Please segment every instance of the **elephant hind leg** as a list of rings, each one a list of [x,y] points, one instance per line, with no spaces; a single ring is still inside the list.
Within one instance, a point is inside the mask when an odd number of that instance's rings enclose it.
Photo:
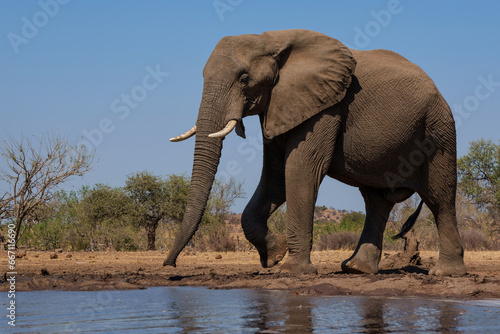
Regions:
[[[440,248],[437,264],[428,273],[432,275],[464,275],[467,271],[463,259],[464,252],[457,226],[455,201],[456,199],[456,156],[455,151],[443,150],[441,154],[435,154],[429,162],[427,178],[423,178],[426,182],[418,191],[419,194],[434,215],[438,232]]]
[[[429,272],[430,275],[446,276],[459,275],[465,275],[467,271],[463,260],[464,252],[457,226],[455,207],[455,197],[451,196],[435,199],[431,199],[421,194],[427,206],[428,206],[434,215],[438,231],[440,248],[438,261],[434,267]]]
[[[360,189],[365,201],[366,213],[366,218],[363,230],[357,247],[352,256],[342,263],[342,271],[350,273],[363,273],[376,274],[378,271],[378,265],[380,261],[382,250],[384,230],[391,211],[394,205],[393,201],[388,200],[386,195],[383,190],[365,187]]]
[[[429,272],[430,275],[448,276],[455,275],[464,275],[468,272],[463,261],[464,253],[460,235],[457,226],[455,206],[455,192],[448,189],[438,188],[433,188],[432,191],[425,193],[419,193],[422,198],[434,215],[438,232],[440,249],[439,250],[439,257],[437,263]]]

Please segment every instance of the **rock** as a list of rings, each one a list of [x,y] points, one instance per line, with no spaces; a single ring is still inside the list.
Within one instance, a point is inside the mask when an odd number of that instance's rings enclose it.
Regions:
[[[27,255],[26,251],[21,251],[17,252],[17,253],[15,257],[18,258],[22,258],[26,256]]]
[[[215,256],[215,259],[222,259],[222,255],[218,254]]]
[[[474,276],[474,282],[481,284],[485,283],[487,282],[486,277],[481,275],[476,275],[478,276]]]
[[[59,256],[55,253],[51,253],[53,254],[50,254],[50,259],[57,259],[58,257]]]
[[[72,258],[72,254],[68,254],[67,253],[66,258]]]
[[[41,271],[41,275],[44,276],[48,276],[49,274],[48,270],[46,268],[42,268]]]

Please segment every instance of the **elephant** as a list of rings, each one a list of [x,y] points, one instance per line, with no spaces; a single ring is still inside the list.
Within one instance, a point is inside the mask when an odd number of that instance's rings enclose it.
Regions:
[[[393,206],[417,193],[434,215],[440,243],[439,258],[428,274],[439,275],[466,275],[462,244],[457,226],[455,204],[457,178],[456,169],[456,130],[451,110],[431,79],[419,67],[398,54],[387,50],[350,50],[336,39],[314,31],[295,29],[224,37],[216,45],[203,70],[204,84],[198,116],[194,128],[170,141],[182,141],[196,134],[190,191],[184,217],[164,265],[175,266],[177,257],[198,228],[216,173],[222,149],[223,140],[234,128],[239,136],[245,138],[244,117],[259,115],[263,139],[263,166],[260,182],[242,214],[241,223],[245,236],[258,251],[262,268],[273,267],[287,256],[279,268],[280,272],[303,274],[317,273],[317,268],[311,261],[314,210],[320,184],[326,175],[359,189],[365,202],[366,218],[359,242],[352,256],[342,263],[342,270],[352,273],[378,273],[382,249],[384,230]],[[287,206],[286,234],[275,234],[267,226],[268,217],[285,202]]]

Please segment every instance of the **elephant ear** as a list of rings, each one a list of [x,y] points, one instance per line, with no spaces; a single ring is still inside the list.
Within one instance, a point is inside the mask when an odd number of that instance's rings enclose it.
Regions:
[[[311,117],[341,101],[345,95],[355,69],[356,62],[348,48],[336,39],[316,32],[305,30],[282,30],[262,33],[263,37],[271,49],[272,56],[276,59],[279,70],[277,81],[272,90],[267,111],[260,116],[264,138],[271,139],[292,129]]]

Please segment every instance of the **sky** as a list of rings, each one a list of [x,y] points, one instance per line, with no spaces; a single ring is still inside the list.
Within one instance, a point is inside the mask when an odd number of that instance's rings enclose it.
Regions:
[[[399,53],[422,68],[434,81],[454,112],[456,121],[458,156],[466,154],[469,142],[482,138],[500,141],[500,19],[500,3],[493,1],[413,1],[409,0],[367,1],[259,1],[239,0],[180,1],[80,1],[56,0],[22,1],[7,0],[0,3],[0,137],[39,136],[43,133],[55,131],[69,136],[74,144],[84,140],[96,153],[94,170],[80,178],[76,177],[62,187],[68,190],[101,183],[116,187],[123,186],[128,175],[144,169],[159,175],[191,173],[194,139],[178,143],[170,143],[168,139],[190,129],[195,123],[202,92],[202,70],[216,43],[224,36],[297,28],[317,31],[335,38],[355,50],[388,49]],[[262,138],[257,116],[245,118],[247,140],[232,133],[225,140],[218,176],[222,180],[232,177],[244,184],[246,198],[237,201],[232,210],[241,213],[257,186],[262,169]],[[321,187],[317,204],[340,209],[364,211],[364,202],[358,190],[326,177]]]

